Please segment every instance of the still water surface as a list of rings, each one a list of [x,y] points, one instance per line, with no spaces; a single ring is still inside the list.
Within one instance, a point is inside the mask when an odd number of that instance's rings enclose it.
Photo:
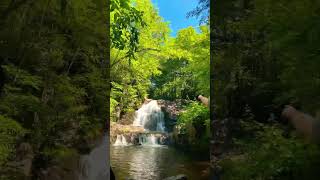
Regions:
[[[204,177],[203,175],[205,171],[209,164],[198,161],[186,154],[171,147],[165,146],[111,146],[110,151],[111,165],[117,179],[118,180],[124,180],[128,179],[137,180],[161,180],[165,178],[170,176],[174,176],[179,174],[183,174],[187,175],[189,180],[195,180],[208,179],[208,177]]]

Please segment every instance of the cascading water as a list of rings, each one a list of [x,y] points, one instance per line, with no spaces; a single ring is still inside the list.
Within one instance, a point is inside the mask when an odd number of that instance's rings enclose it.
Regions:
[[[150,136],[150,142],[152,145],[159,144],[157,142],[157,138],[152,134]]]
[[[136,111],[135,118],[133,124],[135,126],[139,126],[144,128],[149,133],[145,134],[141,134],[139,137],[139,144],[144,145],[158,145],[158,137],[157,137],[152,133],[153,131],[160,132],[165,132],[164,114],[161,110],[161,108],[158,104],[156,100],[151,100],[149,103],[145,104],[144,103],[140,109]]]
[[[164,119],[164,115],[161,109],[156,100],[153,100],[146,104],[143,104],[141,108],[140,109],[136,111],[136,115],[135,119],[133,123],[134,126],[140,126],[144,128],[145,130],[150,131],[154,131],[165,132]]]
[[[156,145],[160,144],[158,142],[158,138],[153,134],[143,134],[139,136],[139,144],[146,145]]]
[[[138,144],[143,145],[149,145],[153,146],[153,145],[157,146],[159,143],[159,133],[165,133],[165,129],[164,114],[161,110],[161,108],[158,104],[156,100],[151,100],[148,104],[143,104],[141,108],[135,112],[135,118],[133,123],[133,127],[134,126],[144,127],[142,128],[148,133],[142,133],[138,135]],[[126,138],[122,135],[117,135],[116,142],[115,140],[114,146],[127,146],[128,144]],[[132,144],[135,136],[131,136],[130,140],[130,144]]]
[[[115,144],[114,142],[114,146],[127,146],[128,144],[125,137],[122,135],[117,135],[117,138]]]

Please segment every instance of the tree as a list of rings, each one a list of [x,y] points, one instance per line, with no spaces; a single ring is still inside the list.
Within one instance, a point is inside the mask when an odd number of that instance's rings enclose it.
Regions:
[[[142,12],[141,20],[143,23],[136,26],[140,35],[137,40],[135,51],[132,58],[127,55],[128,47],[133,47],[127,43],[124,49],[114,48],[111,49],[111,80],[112,84],[111,99],[113,116],[115,116],[117,106],[123,114],[134,111],[141,103],[148,94],[148,90],[151,84],[150,77],[161,73],[158,69],[162,54],[162,49],[164,48],[164,44],[167,40],[169,31],[168,24],[159,16],[158,12],[154,7],[150,0],[142,0],[134,2],[134,7],[140,12]],[[111,21],[113,23],[112,18]]]
[[[38,173],[37,168],[45,168],[59,158],[55,152],[74,148],[81,152],[86,141],[98,135],[105,126],[105,122],[109,111],[108,103],[110,91],[109,60],[108,54],[110,42],[107,38],[110,31],[106,25],[109,20],[109,15],[120,27],[115,24],[111,24],[111,47],[120,49],[125,46],[127,56],[131,58],[136,49],[138,42],[139,34],[137,28],[143,25],[141,19],[142,13],[132,6],[129,1],[111,1],[111,16],[106,10],[107,2],[98,0],[92,1],[85,0],[59,1],[22,1],[5,1],[1,3],[0,12],[1,18],[0,45],[0,114],[5,124],[3,132],[19,129],[25,130],[22,135],[11,134],[7,135],[2,133],[0,139],[6,139],[6,144],[10,143],[10,148],[1,159],[0,168],[4,169],[8,166],[5,162],[8,157],[14,157],[9,160],[14,162],[15,144],[26,142],[31,144],[35,153],[35,157],[33,166]],[[2,175],[11,177],[12,174],[0,173]],[[34,173],[34,177],[39,175]]]

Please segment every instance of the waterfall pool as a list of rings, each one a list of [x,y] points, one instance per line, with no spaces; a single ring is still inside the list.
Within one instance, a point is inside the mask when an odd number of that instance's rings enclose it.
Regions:
[[[110,146],[110,151],[111,165],[114,172],[118,180],[124,180],[128,179],[135,180],[161,180],[167,177],[174,176],[180,174],[187,175],[188,179],[192,180],[196,180],[209,179],[206,177],[206,171],[208,167],[208,163],[201,161],[196,161],[196,154],[192,157],[172,147],[159,145],[157,146],[147,146],[144,145],[140,146]]]
[[[117,134],[115,142],[110,145],[110,150],[111,166],[117,179],[118,180],[162,180],[165,178],[182,174],[186,175],[189,180],[197,180],[208,179],[208,169],[210,163],[196,160],[199,154],[188,154],[169,146],[163,145],[164,136],[167,132],[165,127],[164,114],[161,109],[156,100],[151,100],[151,101],[142,105],[135,113],[135,118],[132,125],[142,127],[146,132],[137,134],[139,135],[129,137],[122,134]]]

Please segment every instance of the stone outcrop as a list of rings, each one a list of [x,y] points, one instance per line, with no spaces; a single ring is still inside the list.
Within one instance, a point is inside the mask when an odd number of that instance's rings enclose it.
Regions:
[[[116,141],[117,137],[117,135],[123,135],[126,139],[127,142],[131,144],[138,145],[139,143],[139,136],[146,135],[147,137],[149,133],[146,131],[141,127],[134,126],[130,125],[123,125],[112,122],[111,121],[110,128],[110,143],[112,143],[112,144]],[[159,140],[159,144],[169,144],[169,137],[166,133],[158,132],[152,132],[153,135]]]
[[[132,124],[135,117],[135,111],[131,112],[129,112],[125,114],[122,115],[118,122],[118,124],[126,125],[130,125]]]
[[[173,101],[161,100],[157,100],[158,103],[161,107],[162,111],[166,114],[167,114],[167,118],[174,120],[176,120],[180,112],[182,111],[183,105],[187,104],[189,101],[187,100],[180,99]]]

